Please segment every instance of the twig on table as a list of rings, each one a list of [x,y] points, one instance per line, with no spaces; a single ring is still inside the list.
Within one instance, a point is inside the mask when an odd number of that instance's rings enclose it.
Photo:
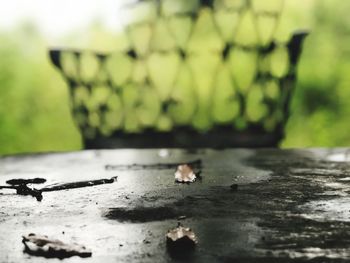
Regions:
[[[86,181],[75,182],[58,184],[53,186],[43,187],[45,188],[39,189],[43,192],[47,192],[64,190],[78,188],[86,187],[104,184],[109,184],[113,183],[117,180],[117,176],[109,179],[102,179]]]
[[[41,201],[43,197],[42,198],[42,194],[41,190],[40,190],[33,188],[28,187],[28,185],[24,184],[19,184],[21,185],[5,186],[0,186],[0,189],[14,189],[18,195],[29,195],[36,198],[38,200],[36,201]]]
[[[92,186],[104,184],[109,184],[113,183],[117,180],[117,176],[107,179],[101,179],[86,181],[75,182],[69,183],[64,183],[46,187],[39,189],[34,188],[30,188],[27,184],[33,183],[35,180],[38,184],[38,178],[32,179],[13,179],[6,182],[10,184],[16,182],[20,182],[21,184],[16,185],[4,186],[0,186],[0,189],[14,189],[18,195],[30,195],[34,197],[40,202],[43,198],[42,193],[45,192],[57,191],[70,189],[87,187]]]
[[[166,163],[146,164],[141,164],[121,165],[113,165],[109,164],[105,165],[105,169],[108,170],[145,170],[143,169],[156,170],[175,169],[180,165],[186,164],[194,169],[195,168],[200,168],[202,167],[202,163],[201,159],[196,159],[196,160],[188,162],[174,163]]]

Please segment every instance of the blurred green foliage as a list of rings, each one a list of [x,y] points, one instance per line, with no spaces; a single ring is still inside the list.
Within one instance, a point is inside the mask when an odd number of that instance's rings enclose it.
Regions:
[[[350,2],[338,0],[310,0],[300,1],[286,0],[285,9],[278,36],[282,40],[287,40],[292,29],[301,28],[309,28],[312,33],[305,43],[303,52],[298,71],[298,86],[295,92],[292,103],[292,114],[286,130],[286,138],[282,143],[282,147],[336,146],[348,146],[350,142],[349,124],[350,106],[348,102],[350,98],[350,77],[348,73],[350,67],[350,17],[347,10],[350,10]],[[81,139],[70,115],[68,89],[64,81],[48,60],[47,51],[48,45],[44,36],[39,33],[31,23],[25,23],[9,31],[0,32],[0,154],[9,154],[25,152],[58,151],[81,149]],[[95,22],[87,32],[79,32],[65,38],[63,42],[70,46],[105,51],[123,47],[126,42],[116,34],[105,30]]]
[[[287,127],[287,137],[281,145],[285,147],[338,146],[349,146],[350,142],[349,123],[350,106],[349,102],[350,96],[350,75],[348,74],[350,67],[350,18],[348,12],[350,6],[350,2],[346,1],[336,1],[325,0],[321,1],[314,1],[308,22],[312,32],[305,44],[301,61],[299,66],[298,85],[294,95],[292,106],[292,116]]]
[[[79,138],[71,123],[67,106],[66,108],[67,95],[62,82],[50,65],[46,57],[46,43],[36,30],[30,23],[26,23],[15,30],[10,32],[4,32],[0,34],[0,149],[0,153],[7,154],[21,152],[29,152],[55,150],[64,150],[73,149],[79,147]]]

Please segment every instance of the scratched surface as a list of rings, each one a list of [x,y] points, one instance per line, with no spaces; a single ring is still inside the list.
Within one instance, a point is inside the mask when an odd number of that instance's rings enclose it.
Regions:
[[[46,183],[34,186],[39,189],[63,183],[118,177],[114,183],[43,193],[43,199],[40,203],[34,197],[17,195],[13,190],[6,189],[0,190],[0,262],[62,262],[57,259],[48,259],[23,253],[24,246],[21,242],[21,236],[31,233],[46,235],[69,243],[74,242],[84,245],[92,250],[92,258],[70,257],[63,262],[170,262],[178,260],[171,257],[167,251],[165,237],[167,230],[175,227],[179,221],[186,227],[190,227],[197,235],[198,243],[195,251],[183,261],[192,262],[350,262],[350,150],[344,149],[279,150],[275,149],[248,150],[238,149],[234,150],[202,150],[196,151],[174,150],[106,150],[7,157],[0,158],[0,185],[6,185],[6,180],[22,178],[46,178]],[[174,164],[192,162],[200,159],[201,179],[191,184],[177,184],[174,179]],[[231,188],[231,184],[238,184],[237,189]]]

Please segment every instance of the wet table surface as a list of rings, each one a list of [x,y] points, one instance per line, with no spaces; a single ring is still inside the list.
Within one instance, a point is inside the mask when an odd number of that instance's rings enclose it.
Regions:
[[[0,262],[62,262],[58,260],[32,256],[23,252],[22,236],[31,233],[46,235],[69,243],[74,242],[84,245],[93,251],[90,258],[70,257],[63,262],[170,262],[175,261],[196,262],[350,262],[350,161],[350,149],[324,149],[290,150],[267,149],[255,150],[241,149],[221,150],[106,150],[0,157],[0,185],[5,185],[8,179],[44,177],[48,182],[34,187],[43,188],[61,183],[117,177],[114,183],[44,193],[41,203],[31,196],[19,196],[12,190],[0,190]],[[192,228],[197,237],[198,243],[193,253],[184,259],[174,259],[167,249],[165,236],[168,230],[177,226],[179,220],[183,226]],[[201,178],[192,184],[179,184],[174,181],[174,164],[190,162],[201,159]]]

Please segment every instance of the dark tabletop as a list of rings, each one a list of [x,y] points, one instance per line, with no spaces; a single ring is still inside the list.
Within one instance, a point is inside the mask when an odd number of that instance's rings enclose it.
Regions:
[[[57,259],[48,259],[23,253],[22,235],[33,233],[45,235],[67,242],[76,242],[92,249],[92,257],[84,259],[76,256],[64,260],[64,262],[162,262],[179,261],[170,256],[166,246],[166,234],[169,229],[176,227],[178,222],[194,231],[198,239],[198,243],[193,253],[183,261],[190,262],[350,262],[350,149],[325,149],[291,150],[265,149],[257,150],[236,149],[231,150],[106,150],[0,157],[0,185],[6,185],[6,180],[22,178],[46,178],[46,183],[33,186],[39,189],[49,189],[63,183],[111,178],[117,176],[117,180],[113,183],[56,191],[44,191],[41,203],[31,196],[18,195],[12,190],[0,190],[0,262],[61,262]],[[197,181],[190,184],[179,184],[174,181],[175,165],[181,163],[188,163],[200,160],[201,175]]]

